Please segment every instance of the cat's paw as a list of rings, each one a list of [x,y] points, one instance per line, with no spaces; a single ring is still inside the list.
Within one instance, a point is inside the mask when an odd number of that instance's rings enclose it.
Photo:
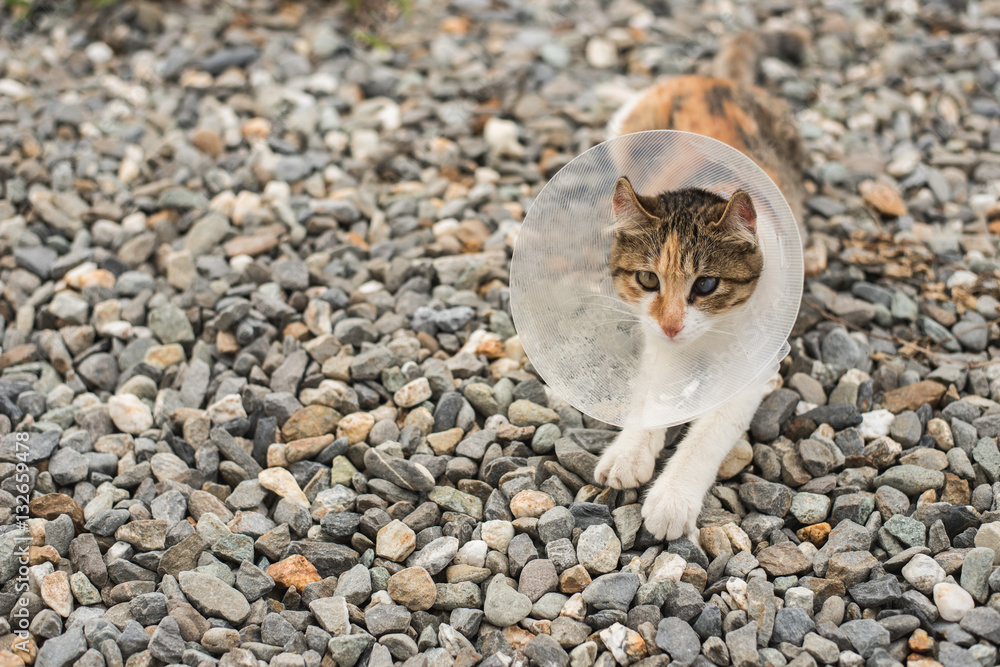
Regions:
[[[647,445],[641,444],[632,445],[616,442],[603,453],[595,469],[595,481],[600,485],[620,489],[638,488],[650,480],[655,470],[655,456]]]
[[[692,489],[685,489],[685,483],[672,484],[662,479],[651,490],[643,504],[641,513],[648,531],[655,537],[662,540],[674,540],[686,535],[697,544],[698,538],[697,520],[705,497]]]

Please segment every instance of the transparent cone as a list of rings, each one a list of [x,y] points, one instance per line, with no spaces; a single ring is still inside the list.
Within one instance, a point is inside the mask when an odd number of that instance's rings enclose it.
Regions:
[[[516,243],[511,266],[510,286],[513,319],[528,357],[543,379],[564,399],[584,413],[609,424],[656,428],[684,423],[726,401],[751,382],[773,369],[788,352],[787,338],[796,318],[802,293],[803,264],[801,243],[795,218],[774,182],[744,154],[718,141],[690,133],[663,130],[626,135],[598,145],[571,161],[545,186],[527,214]],[[643,335],[641,319],[615,293],[608,265],[613,235],[612,192],[619,177],[627,176],[636,192],[646,196],[695,186],[727,198],[741,188],[751,196],[757,213],[757,234],[764,260],[763,272],[752,298],[696,340],[679,345]]]

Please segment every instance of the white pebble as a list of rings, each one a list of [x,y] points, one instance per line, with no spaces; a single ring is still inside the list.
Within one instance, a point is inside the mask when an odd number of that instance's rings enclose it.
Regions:
[[[88,44],[85,50],[85,54],[90,61],[95,64],[104,64],[108,62],[114,57],[114,53],[110,46],[103,42],[98,41]]]
[[[19,101],[27,99],[31,96],[31,90],[26,86],[15,80],[7,78],[8,79],[0,79],[0,96],[9,97]]]
[[[125,394],[118,396],[113,396],[108,401],[110,416],[117,428],[124,433],[136,435],[152,427],[153,421],[151,410],[140,398],[132,394]]]
[[[483,523],[481,530],[481,537],[490,548],[502,553],[506,553],[509,543],[514,536],[515,531],[513,526],[510,522],[499,520],[491,520]]]
[[[889,434],[891,426],[895,419],[895,415],[889,411],[884,409],[880,409],[862,414],[862,423],[858,428],[859,434],[866,440],[873,440]]]
[[[942,619],[949,622],[960,622],[968,612],[974,608],[975,602],[971,595],[959,585],[942,581],[933,587],[933,597],[935,604]]]
[[[944,581],[946,574],[943,568],[931,557],[923,554],[917,554],[902,569],[903,578],[919,591],[925,594],[931,593],[935,586]]]
[[[948,288],[963,287],[973,287],[978,281],[978,276],[977,274],[967,270],[957,270],[948,279],[946,284]]]
[[[484,567],[489,548],[486,542],[482,540],[471,540],[460,548],[454,559],[455,564],[465,564],[474,567],[480,568]]]
[[[604,69],[616,66],[618,62],[618,52],[617,47],[611,40],[598,36],[589,40],[586,46],[586,58],[588,63],[595,68]]]
[[[484,126],[484,139],[493,153],[515,157],[523,156],[524,150],[518,141],[519,131],[518,124],[513,121],[494,117],[489,119]]]
[[[651,571],[648,578],[649,582],[666,581],[674,583],[679,582],[683,574],[686,564],[685,560],[679,555],[665,552],[660,554],[655,560]]]

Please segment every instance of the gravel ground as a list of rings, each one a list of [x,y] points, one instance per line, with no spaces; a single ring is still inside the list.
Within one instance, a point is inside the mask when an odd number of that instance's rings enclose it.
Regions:
[[[18,41],[0,41],[0,522],[0,666],[275,667],[506,665],[994,665],[1000,643],[1000,331],[997,324],[1000,149],[999,2],[817,2],[778,0],[749,4],[415,1],[411,17],[396,17],[392,4],[351,17],[344,8],[236,0],[185,4],[137,2],[1,28]],[[700,517],[700,541],[657,542],[641,525],[639,494],[592,485],[596,455],[614,432],[569,408],[533,375],[508,314],[507,264],[523,213],[544,181],[574,156],[603,139],[606,119],[630,94],[663,75],[694,71],[712,57],[719,35],[748,26],[804,25],[814,34],[802,65],[767,60],[764,83],[794,103],[811,156],[807,295],[782,370],[784,385],[763,402],[747,437],[726,463]]]

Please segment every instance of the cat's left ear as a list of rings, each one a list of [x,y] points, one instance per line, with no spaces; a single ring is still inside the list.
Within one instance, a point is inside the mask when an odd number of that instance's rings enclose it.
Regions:
[[[718,224],[723,229],[738,235],[749,234],[751,240],[756,240],[757,215],[750,195],[745,191],[739,189],[731,198],[723,215]]]
[[[647,212],[640,202],[629,180],[625,177],[620,177],[616,184],[612,201],[615,220],[615,230],[621,232],[637,231],[646,225],[652,216]]]

